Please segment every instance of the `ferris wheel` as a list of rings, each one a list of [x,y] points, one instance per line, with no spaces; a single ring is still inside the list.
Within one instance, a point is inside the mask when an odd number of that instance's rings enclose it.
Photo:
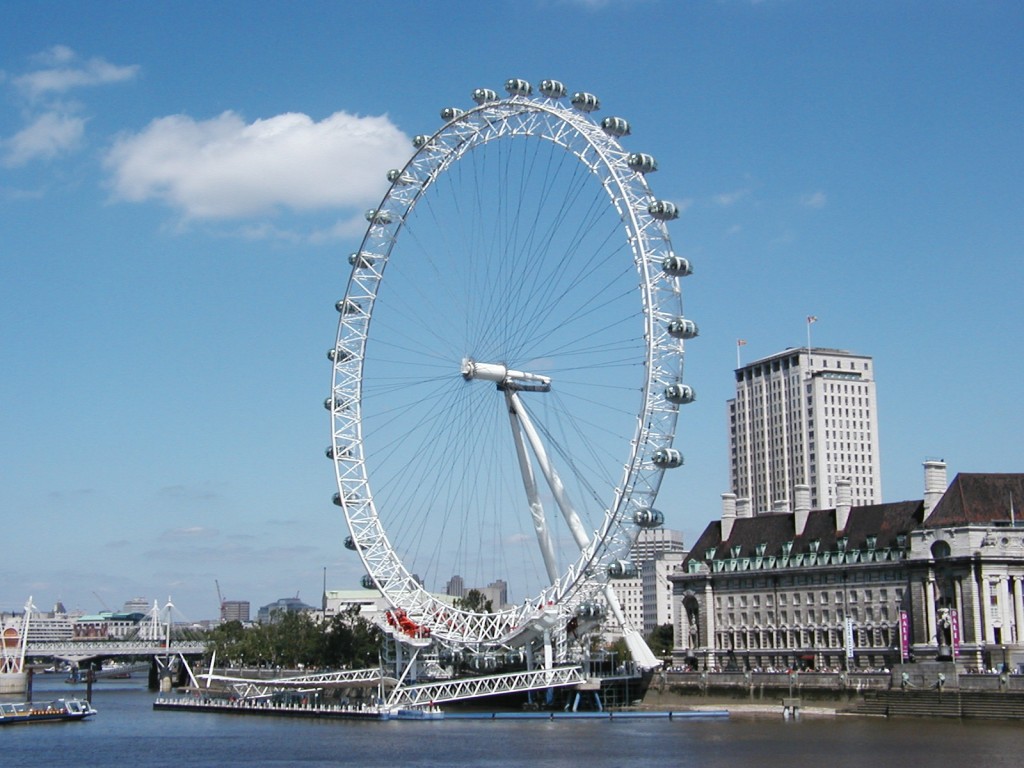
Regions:
[[[611,583],[637,575],[628,555],[640,531],[663,524],[654,504],[664,472],[684,463],[674,441],[679,406],[695,399],[682,377],[684,341],[697,335],[697,325],[683,314],[681,283],[691,270],[688,260],[673,251],[666,224],[679,215],[675,204],[652,195],[646,177],[658,168],[654,157],[622,148],[631,126],[620,116],[594,120],[598,98],[546,79],[535,96],[528,81],[508,80],[505,95],[477,88],[467,108],[445,107],[438,130],[414,137],[411,160],[388,173],[390,187],[379,205],[365,214],[368,224],[341,300],[336,344],[327,353],[333,364],[332,390],[324,405],[331,413],[332,441],[326,452],[335,465],[338,491],[333,500],[344,512],[350,534],[346,541],[365,565],[364,586],[378,588],[394,610],[388,614],[395,633],[405,640],[482,654],[522,649],[547,632],[561,636],[561,654],[572,636],[599,623],[609,610],[624,621]],[[487,585],[491,601],[456,601],[438,595]]]

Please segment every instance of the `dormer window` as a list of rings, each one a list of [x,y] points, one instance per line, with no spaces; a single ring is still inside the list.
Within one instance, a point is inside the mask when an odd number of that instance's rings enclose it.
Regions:
[[[907,542],[907,538],[906,534],[898,534],[896,538],[897,546],[902,549],[906,548]]]
[[[866,538],[866,545],[869,550],[875,550],[877,543],[877,535],[868,535]]]
[[[839,552],[845,552],[847,548],[848,542],[848,537],[842,537],[837,540],[837,548]]]
[[[765,553],[767,547],[766,543],[762,542],[756,546],[756,553],[758,557],[763,557]]]
[[[716,551],[716,547],[709,547],[706,551],[705,556],[705,560],[712,561],[715,557]]]
[[[731,556],[734,558],[739,558],[741,551],[741,546],[737,544],[732,546],[731,551]]]
[[[813,554],[817,554],[819,550],[820,544],[820,540],[816,539],[809,542],[809,552]]]

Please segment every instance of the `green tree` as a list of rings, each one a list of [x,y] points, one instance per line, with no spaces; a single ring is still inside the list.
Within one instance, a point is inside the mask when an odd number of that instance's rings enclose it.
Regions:
[[[464,597],[455,599],[454,604],[456,608],[472,612],[482,612],[489,613],[493,612],[493,608],[492,601],[486,598],[484,594],[479,590],[474,588],[467,591]]]
[[[647,638],[647,642],[653,653],[657,656],[662,657],[671,655],[674,644],[674,632],[672,624],[666,623],[655,628]]]

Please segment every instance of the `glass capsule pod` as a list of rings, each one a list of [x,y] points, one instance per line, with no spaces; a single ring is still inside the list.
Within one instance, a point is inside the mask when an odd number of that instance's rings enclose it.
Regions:
[[[681,452],[674,448],[659,448],[653,453],[652,458],[653,463],[658,467],[662,469],[676,468],[683,465],[684,461]]]
[[[441,648],[438,653],[438,662],[444,666],[448,666],[456,662],[458,658],[454,651],[449,648]]]
[[[600,102],[597,96],[593,94],[584,92],[578,92],[573,95],[571,101],[572,105],[578,110],[589,113],[600,109]]]
[[[417,149],[421,148],[430,142],[432,136],[427,134],[415,135],[412,141],[413,146]]]
[[[351,448],[347,447],[337,451],[334,446],[328,446],[325,450],[325,456],[330,459],[333,460],[337,458],[347,458],[351,456]]]
[[[376,585],[373,579],[369,574],[366,574],[361,577],[360,582],[361,586],[366,589],[376,589]]]
[[[627,158],[627,164],[632,171],[643,174],[651,173],[657,171],[657,161],[652,155],[644,153],[632,153]]]
[[[348,260],[349,264],[357,268],[367,268],[371,266],[376,255],[365,252],[355,252],[349,255]]]
[[[689,261],[683,257],[679,256],[674,253],[670,253],[662,262],[663,271],[667,274],[674,277],[684,277],[692,274],[692,267]]]
[[[664,521],[664,516],[661,511],[651,508],[644,507],[636,510],[633,518],[635,524],[639,527],[647,529],[657,528],[663,525]]]
[[[567,95],[567,90],[565,85],[558,80],[545,80],[540,83],[540,90],[543,95],[549,98],[561,98]]]
[[[624,579],[635,578],[638,574],[638,570],[634,562],[626,560],[618,560],[608,564],[608,574],[611,579]]]
[[[682,317],[676,317],[668,323],[667,330],[670,336],[681,339],[691,339],[699,335],[699,330],[695,322],[689,319]]]
[[[336,506],[342,507],[342,501],[341,496],[339,492],[335,492],[332,496],[332,503]]]
[[[520,649],[506,651],[503,658],[503,664],[507,666],[519,666],[525,663],[526,658],[524,652]]]
[[[689,404],[695,401],[696,397],[695,391],[688,385],[680,383],[674,383],[665,388],[664,395],[666,400],[674,404],[679,405]]]
[[[471,96],[474,102],[481,105],[487,102],[496,101],[499,99],[498,94],[493,90],[485,88],[478,88],[473,91]]]
[[[333,362],[343,362],[351,359],[353,353],[343,348],[334,348],[327,350],[326,355],[329,360]]]
[[[597,621],[603,619],[605,612],[603,605],[598,602],[584,602],[577,606],[574,613],[578,619],[585,620],[593,620]]]
[[[392,169],[388,171],[387,176],[388,181],[393,184],[404,185],[408,185],[416,183],[416,179],[409,174],[403,173],[401,169]]]
[[[385,225],[391,223],[392,219],[390,212],[378,209],[370,209],[365,212],[365,219],[372,224]]]
[[[614,137],[621,138],[631,134],[631,127],[626,119],[619,117],[606,117],[601,122],[601,128],[607,134]]]
[[[506,81],[505,86],[505,90],[512,96],[530,96],[532,93],[532,86],[528,81],[517,78],[513,78]]]
[[[356,551],[357,547],[351,535],[345,537],[344,542],[344,547],[349,550]]]
[[[455,107],[446,107],[441,110],[440,115],[444,121],[449,122],[458,118],[465,113],[462,109]]]
[[[470,665],[475,671],[493,671],[497,669],[498,665],[498,659],[492,654],[474,655],[471,660]]]
[[[325,399],[323,404],[325,409],[329,411],[336,409],[340,409],[342,406],[342,402],[339,398],[329,397]]]
[[[677,219],[679,215],[679,211],[676,205],[669,201],[659,200],[651,203],[648,207],[648,212],[655,218],[662,221],[667,221]]]
[[[352,299],[347,299],[345,300],[340,300],[336,303],[335,307],[338,312],[345,315],[350,315],[359,313],[361,309],[360,305]]]

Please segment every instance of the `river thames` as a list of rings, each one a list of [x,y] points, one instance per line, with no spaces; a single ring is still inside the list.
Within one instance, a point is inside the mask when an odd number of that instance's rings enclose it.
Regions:
[[[304,720],[182,712],[153,712],[154,695],[139,680],[98,682],[92,700],[100,714],[86,722],[9,726],[0,731],[0,764],[7,768],[26,766],[158,766],[198,768],[208,766],[359,766],[363,768],[415,766],[563,767],[601,768],[783,766],[794,768],[906,768],[911,765],[1008,767],[1020,765],[1024,726],[1011,722],[804,716],[794,722],[779,715],[742,715],[715,719],[588,721],[508,721],[470,720],[365,722]],[[84,696],[84,687],[37,678],[34,699],[40,701],[61,696]]]

